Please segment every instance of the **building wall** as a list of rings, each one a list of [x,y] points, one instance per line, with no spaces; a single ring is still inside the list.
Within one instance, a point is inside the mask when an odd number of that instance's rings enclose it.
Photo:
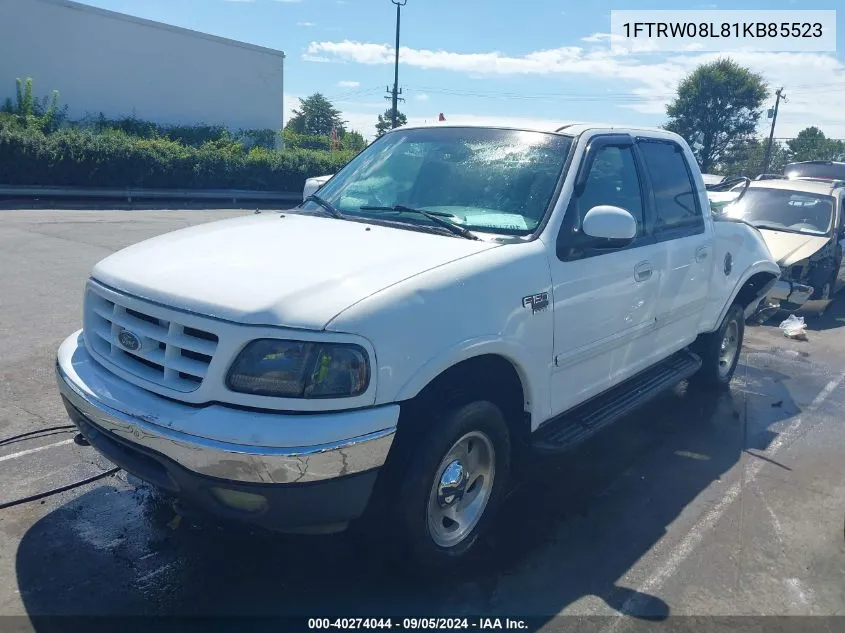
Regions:
[[[276,51],[128,16],[64,0],[0,0],[0,100],[15,96],[15,78],[33,77],[34,93],[40,97],[59,89],[61,104],[67,104],[72,119],[101,112],[110,117],[133,115],[162,124],[220,124],[237,129],[281,129],[283,122],[283,52]]]

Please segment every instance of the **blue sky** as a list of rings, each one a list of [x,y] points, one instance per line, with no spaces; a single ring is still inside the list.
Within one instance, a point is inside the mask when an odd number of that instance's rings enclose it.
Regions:
[[[442,111],[450,122],[498,122],[546,126],[573,120],[655,125],[664,121],[665,106],[680,78],[700,63],[715,58],[717,53],[673,53],[613,54],[603,34],[609,32],[611,9],[759,9],[761,21],[771,9],[837,9],[842,1],[736,0],[728,4],[658,0],[642,4],[619,0],[531,0],[408,0],[402,14],[400,81],[406,101],[399,106],[412,122],[433,121]],[[286,96],[289,107],[295,107],[297,100],[318,90],[332,99],[352,127],[371,137],[377,114],[388,106],[384,88],[393,81],[393,47],[396,7],[388,0],[85,0],[88,4],[286,51]],[[782,107],[776,137],[789,137],[808,125],[817,125],[830,136],[845,138],[845,9],[837,15],[837,53],[788,53],[760,52],[731,55],[764,76],[773,89],[782,85],[789,100]]]

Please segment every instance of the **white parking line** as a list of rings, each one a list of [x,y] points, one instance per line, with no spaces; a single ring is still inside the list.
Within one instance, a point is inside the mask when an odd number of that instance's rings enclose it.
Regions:
[[[756,459],[747,469],[744,477],[729,487],[718,502],[695,524],[672,550],[656,571],[641,584],[633,589],[637,591],[629,597],[615,615],[636,615],[642,607],[650,601],[654,593],[677,572],[680,566],[692,553],[702,541],[707,533],[712,530],[731,505],[740,495],[745,485],[752,482],[766,463],[763,459]],[[800,415],[783,431],[777,437],[762,454],[770,459],[795,439],[803,423],[803,419]],[[805,410],[806,415],[813,413],[845,379],[845,374],[830,381]],[[625,620],[621,617],[617,617],[604,629],[605,633],[611,633]]]
[[[6,461],[42,451],[54,447],[56,447],[73,443],[74,439],[67,439],[55,443],[21,451],[0,457],[0,462]]]

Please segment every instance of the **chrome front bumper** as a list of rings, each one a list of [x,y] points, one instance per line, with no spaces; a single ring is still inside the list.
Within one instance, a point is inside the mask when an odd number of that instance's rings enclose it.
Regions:
[[[80,335],[76,333],[67,339],[60,349],[56,365],[57,381],[61,395],[95,428],[129,444],[154,452],[199,475],[238,482],[270,484],[297,484],[330,480],[373,470],[384,464],[393,441],[399,414],[398,404],[351,411],[314,414],[263,413],[214,405],[199,407],[182,404],[155,395],[127,383],[108,372],[93,360],[85,348]],[[301,436],[313,435],[322,428],[377,429],[352,437],[306,445],[254,445],[253,441],[264,436],[287,438],[286,444],[301,431]],[[229,427],[227,433],[242,433],[242,442],[222,441],[218,438],[203,437],[174,428],[187,419],[190,429]]]

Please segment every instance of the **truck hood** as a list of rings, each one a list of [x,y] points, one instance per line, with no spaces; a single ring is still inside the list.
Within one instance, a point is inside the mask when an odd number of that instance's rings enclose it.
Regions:
[[[790,266],[811,256],[823,247],[830,239],[825,236],[816,236],[770,230],[765,228],[760,230],[770,251],[780,266]]]
[[[158,236],[123,249],[97,263],[91,275],[100,282],[136,296],[176,308],[246,324],[322,329],[331,319],[351,305],[383,289],[429,269],[498,246],[494,243],[330,218],[268,212],[208,223]]]

